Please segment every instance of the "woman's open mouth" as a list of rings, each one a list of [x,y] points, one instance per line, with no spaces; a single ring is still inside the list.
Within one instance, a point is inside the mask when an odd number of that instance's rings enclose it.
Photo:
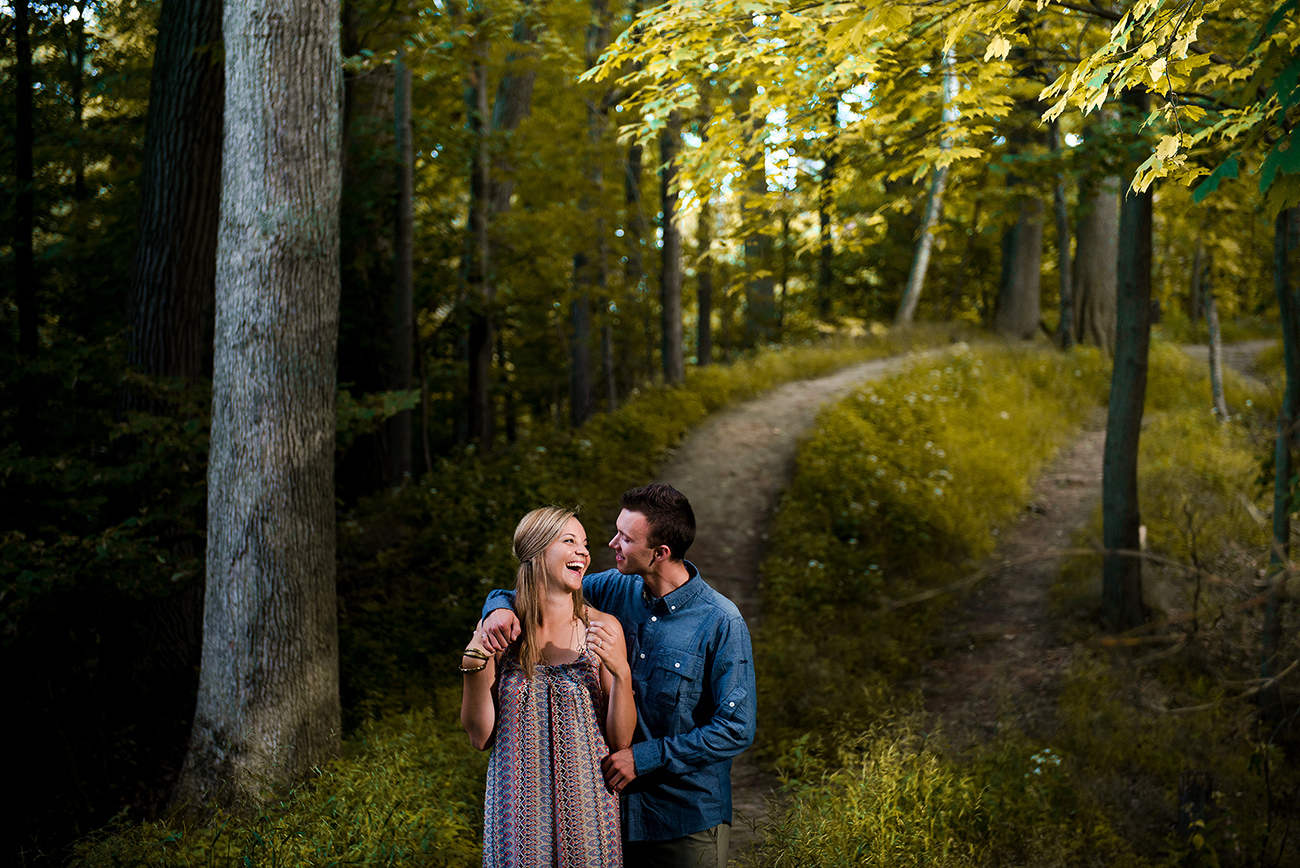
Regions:
[[[576,576],[581,576],[585,570],[585,563],[581,561],[574,561],[566,564],[566,569]]]

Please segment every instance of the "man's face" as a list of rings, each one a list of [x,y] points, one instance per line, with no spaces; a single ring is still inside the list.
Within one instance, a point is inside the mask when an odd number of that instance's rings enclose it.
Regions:
[[[662,557],[648,544],[649,526],[645,515],[638,512],[631,512],[625,509],[620,514],[616,522],[617,531],[608,546],[614,551],[616,566],[621,573],[628,575],[641,575]]]

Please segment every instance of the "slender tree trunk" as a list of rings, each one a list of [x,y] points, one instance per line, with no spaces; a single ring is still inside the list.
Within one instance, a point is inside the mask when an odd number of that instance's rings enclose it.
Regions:
[[[1117,276],[1120,178],[1110,175],[1093,187],[1080,190],[1080,216],[1076,233],[1076,248],[1072,272],[1072,280],[1075,342],[1098,346],[1109,354],[1113,354],[1116,338]]]
[[[1188,313],[1194,329],[1196,323],[1203,317],[1202,282],[1205,274],[1204,259],[1204,248],[1198,231],[1197,245],[1194,252],[1189,296]]]
[[[1059,299],[1060,321],[1058,331],[1058,339],[1063,350],[1068,350],[1074,345],[1072,274],[1070,248],[1070,231],[1066,198],[1065,175],[1062,171],[1057,177],[1053,192],[1058,253]],[[1051,150],[1060,153],[1060,138],[1059,123],[1052,122],[1050,130]]]
[[[72,7],[76,13],[76,17],[72,23],[74,42],[70,59],[71,73],[71,94],[73,105],[73,121],[75,133],[74,152],[74,174],[73,195],[75,202],[84,202],[88,196],[85,177],[84,140],[84,92],[86,49],[85,22],[85,0],[78,0]]]
[[[768,188],[766,175],[764,133],[767,118],[752,106],[756,95],[754,86],[746,84],[731,97],[736,105],[736,117],[748,117],[748,152],[745,157],[742,171],[745,189],[741,196],[742,221],[746,228],[744,244],[745,290],[744,337],[748,345],[765,345],[773,339],[775,319],[775,295],[773,273],[773,243],[767,201]]]
[[[470,126],[475,145],[471,163],[469,229],[466,285],[471,298],[471,310],[468,339],[469,407],[469,438],[484,451],[490,450],[493,442],[495,417],[491,392],[492,351],[495,341],[494,317],[495,289],[490,277],[489,218],[491,202],[490,153],[489,147],[490,119],[487,76],[489,47],[481,10],[474,24],[471,73],[468,94]]]
[[[613,340],[613,327],[609,317],[609,299],[601,299],[600,303],[603,319],[601,334],[602,368],[603,373],[607,411],[612,413],[618,408],[618,398],[616,376],[616,359]]]
[[[1274,458],[1274,490],[1270,582],[1265,607],[1262,646],[1261,676],[1266,682],[1278,675],[1283,631],[1281,610],[1286,584],[1290,576],[1289,558],[1291,537],[1290,518],[1296,507],[1293,497],[1292,478],[1295,472],[1297,429],[1300,424],[1300,282],[1295,280],[1296,266],[1300,256],[1300,208],[1280,210],[1275,222],[1274,251],[1274,282],[1278,300],[1285,364],[1286,384],[1278,419]],[[1267,720],[1276,720],[1282,715],[1281,694],[1276,685],[1268,685],[1259,694],[1260,714]]]
[[[592,225],[593,232],[573,258],[574,296],[570,303],[572,338],[570,361],[570,400],[571,422],[576,429],[594,413],[594,392],[591,355],[591,312],[593,291],[603,292],[607,280],[606,230],[603,215],[599,210],[600,192],[604,181],[598,148],[605,128],[604,98],[587,94],[587,152],[584,172],[587,188],[579,204],[586,218],[583,222]],[[584,59],[588,68],[594,66],[608,42],[608,4],[603,0],[591,0],[592,21],[587,28]],[[602,318],[602,361],[604,357],[606,337],[610,340],[609,352],[612,356],[612,336],[609,332],[608,306],[605,302]],[[606,376],[611,375],[607,365]]]
[[[663,373],[666,384],[677,384],[684,381],[682,296],[681,236],[677,211],[678,197],[676,160],[681,138],[680,121],[675,112],[660,135],[660,157],[662,164],[660,175],[660,186],[662,209],[661,288],[662,344]]]
[[[1104,619],[1114,630],[1123,631],[1140,625],[1146,616],[1142,597],[1142,559],[1118,554],[1117,550],[1139,550],[1140,521],[1137,470],[1140,434],[1147,377],[1150,324],[1152,221],[1153,192],[1149,189],[1144,193],[1126,193],[1120,215],[1116,346],[1111,384],[1103,465],[1103,541],[1108,553],[1104,560],[1102,611]],[[1142,114],[1146,99],[1143,94],[1135,108]]]
[[[414,362],[414,345],[415,329],[413,295],[414,197],[412,123],[411,72],[400,53],[395,65],[394,130],[398,161],[398,183],[394,240],[394,288],[392,330],[392,360],[391,389],[406,391],[411,388]],[[388,420],[389,470],[390,481],[398,485],[412,473],[412,411],[402,411]]]
[[[711,253],[713,216],[711,190],[706,189],[702,197],[697,226],[697,304],[698,308],[697,345],[697,366],[708,366],[712,361],[713,348],[712,319],[713,297],[713,262]]]
[[[822,157],[823,167],[818,186],[819,249],[817,287],[817,308],[819,318],[824,321],[831,319],[834,288],[833,266],[834,258],[833,225],[834,199],[834,183],[838,159],[839,99],[838,94],[830,108],[831,133],[827,138]]]
[[[202,814],[214,807],[247,814],[326,763],[340,749],[340,719],[335,582],[335,513],[333,480],[339,276],[340,126],[341,60],[337,1],[308,5],[291,0],[231,1],[225,11],[226,115],[217,283],[216,353],[209,474],[207,583],[200,687],[190,745],[177,790],[178,803]]]
[[[1205,275],[1200,282],[1203,290],[1204,308],[1208,331],[1210,375],[1215,412],[1221,422],[1229,421],[1229,413],[1224,390],[1223,371],[1223,345],[1217,306],[1212,286],[1209,281],[1207,267]]]
[[[31,47],[29,3],[25,0],[14,0],[16,113],[15,122],[15,169],[16,173],[15,222],[13,235],[15,292],[18,310],[18,347],[20,355],[29,362],[36,360],[39,343],[39,319],[34,258],[34,188],[33,59]],[[20,447],[25,455],[34,455],[38,448],[39,430],[37,388],[30,375],[20,385],[17,430]]]
[[[934,230],[940,218],[949,167],[945,165],[934,170],[908,280],[895,319],[895,325],[910,325],[913,321],[922,291],[933,247]],[[954,69],[955,58],[954,49],[947,49],[943,56],[943,81],[941,107],[942,124],[940,146],[942,152],[951,149],[951,139],[948,133],[949,124],[955,122],[956,116],[951,107],[956,97],[957,85]]]
[[[146,373],[169,377],[206,378],[212,374],[214,294],[221,189],[224,74],[216,47],[221,41],[222,9],[220,0],[165,0],[161,8],[145,138],[137,243],[133,267],[128,319],[131,330],[130,365]]]

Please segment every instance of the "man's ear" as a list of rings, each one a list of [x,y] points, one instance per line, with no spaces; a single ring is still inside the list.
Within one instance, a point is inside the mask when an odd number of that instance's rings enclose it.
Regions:
[[[666,545],[660,545],[653,550],[654,560],[662,559],[671,561],[671,549]]]

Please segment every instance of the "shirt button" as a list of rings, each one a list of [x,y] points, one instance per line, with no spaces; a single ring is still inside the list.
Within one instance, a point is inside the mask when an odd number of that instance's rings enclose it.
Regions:
[[[657,621],[657,616],[652,616],[651,619],[652,623],[653,622]]]
[[[646,656],[645,653],[641,653],[640,655],[640,659],[645,659]]]
[[[670,610],[674,610],[675,612],[675,606],[670,606]]]
[[[729,706],[732,707],[736,706],[735,705],[735,703],[733,702],[729,702]]]
[[[680,668],[680,663],[676,663],[674,664],[675,668]]]

